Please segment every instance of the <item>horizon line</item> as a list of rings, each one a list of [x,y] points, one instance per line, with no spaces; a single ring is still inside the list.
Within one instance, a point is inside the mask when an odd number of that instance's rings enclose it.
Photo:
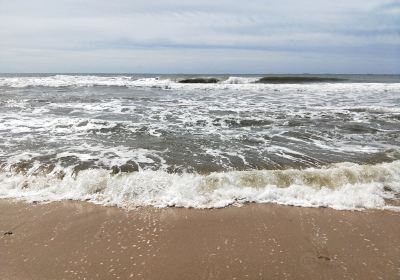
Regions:
[[[0,72],[0,75],[21,74],[19,75],[30,74],[62,74],[66,75],[73,74],[98,74],[103,75],[108,74],[121,75],[125,74],[132,75],[220,75],[218,76],[227,75],[262,75],[260,76],[267,75],[379,75],[383,76],[388,75],[397,76],[395,75],[400,75],[400,73],[306,73],[308,72],[300,73],[208,73],[204,72],[194,73],[168,73],[146,72],[142,73],[136,72],[81,72],[60,72],[55,72]]]

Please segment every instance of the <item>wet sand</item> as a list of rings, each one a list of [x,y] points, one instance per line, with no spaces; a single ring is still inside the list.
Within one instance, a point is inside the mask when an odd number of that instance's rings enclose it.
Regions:
[[[303,208],[267,204],[263,205],[252,204],[242,207],[231,207],[215,210],[139,208],[131,211],[79,202],[66,202],[37,205],[0,200],[0,279],[237,279],[400,279],[400,213],[384,211],[372,211],[358,212]]]

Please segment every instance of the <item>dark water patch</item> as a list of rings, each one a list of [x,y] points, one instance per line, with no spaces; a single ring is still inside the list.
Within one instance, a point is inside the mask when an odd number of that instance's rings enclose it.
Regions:
[[[204,127],[208,125],[208,121],[206,120],[197,120],[195,123],[196,126],[199,126]]]
[[[362,123],[346,122],[348,123],[344,123],[340,128],[341,130],[349,133],[362,134],[374,134],[380,131],[379,130],[379,129],[372,127],[371,124],[363,123]]]
[[[395,114],[397,115],[392,115],[387,117],[387,118],[392,119],[399,121],[400,121],[400,114]],[[399,129],[400,131],[400,128]]]
[[[54,109],[55,108],[50,108],[52,113],[55,115],[61,116],[65,116],[66,115],[71,114],[75,111],[80,109],[73,108],[69,108],[60,106],[58,107]]]
[[[370,108],[349,108],[345,110],[352,112],[361,113],[367,112],[370,113],[379,113],[381,112],[377,112],[373,110],[372,109],[372,112]]]
[[[236,111],[230,110],[209,110],[210,115],[211,114],[225,116],[223,115],[236,114]]]
[[[49,104],[53,103],[49,100],[45,99],[35,99],[31,101],[34,103],[45,104]]]
[[[56,125],[55,128],[63,128],[64,129],[73,127],[73,125],[71,124],[58,124],[60,125]]]
[[[310,131],[307,131],[303,129],[304,130],[294,131],[296,130],[291,131],[287,131],[282,134],[282,136],[287,137],[298,139],[298,140],[304,142],[302,141],[310,142],[310,143],[315,140],[322,141],[326,140],[326,137],[331,136],[332,132],[330,131],[326,132],[328,133],[328,135],[322,136],[318,134],[314,133]],[[293,139],[290,140],[293,141]]]
[[[267,126],[273,124],[273,120],[263,119],[242,119],[230,118],[226,119],[220,118],[215,118],[211,123],[215,126],[220,126],[223,124],[227,125],[229,127],[250,127],[263,126]]]
[[[390,162],[397,160],[400,160],[400,151],[392,149],[388,149],[388,150],[378,152],[369,154],[363,154],[358,156],[358,161],[356,162],[363,164],[367,163],[368,164],[377,164],[381,163]]]
[[[129,173],[136,172],[139,170],[139,166],[136,162],[132,161],[128,161],[128,162],[119,166],[116,165],[111,167],[111,174],[125,173]]]
[[[297,76],[299,77],[293,76],[278,76],[274,77],[264,77],[258,80],[257,83],[274,84],[288,84],[309,83],[326,83],[343,82],[347,79],[329,77],[331,78],[325,77],[309,77]]]
[[[141,126],[140,128],[136,129],[135,134],[145,136],[147,136],[149,132],[150,128],[147,126]]]
[[[306,119],[292,119],[287,122],[287,126],[291,127],[295,127],[304,126],[312,123],[314,122]]]
[[[305,124],[304,123],[302,120],[295,119],[293,120],[289,120],[287,123],[288,126],[291,127],[301,126]]]
[[[99,133],[106,134],[119,133],[123,133],[129,130],[128,129],[128,128],[122,124],[116,124],[116,125],[109,127],[105,127],[97,129],[92,129],[86,130],[90,133],[94,133],[95,134]]]
[[[84,121],[83,121],[78,124],[77,123],[77,127],[80,127],[87,126],[89,122],[90,121],[86,120]]]
[[[250,119],[227,119],[223,121],[229,126],[235,127],[243,127],[262,126],[269,125],[273,123],[273,121],[269,120]]]
[[[220,82],[220,80],[216,78],[191,78],[187,79],[183,79],[178,81],[180,83],[196,83],[205,84],[216,83]]]
[[[25,160],[21,160],[10,165],[4,163],[0,165],[0,170],[12,171],[16,173],[25,175],[29,173],[29,174],[34,175],[43,174],[47,174],[53,171],[57,162],[55,155],[50,155],[35,156],[29,159]]]
[[[64,156],[59,158],[59,162],[62,167],[66,167],[74,165],[79,164],[80,160],[77,156]]]
[[[73,176],[77,176],[78,175],[80,171],[82,171],[90,169],[94,169],[99,168],[94,161],[82,161],[73,167],[73,171],[72,174]]]
[[[33,162],[31,161],[20,161],[22,162],[15,163],[11,165],[11,170],[17,173],[18,174],[27,174],[29,170],[33,167]]]

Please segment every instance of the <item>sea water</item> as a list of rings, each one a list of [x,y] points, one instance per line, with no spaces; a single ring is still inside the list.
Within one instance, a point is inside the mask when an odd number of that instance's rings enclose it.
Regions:
[[[206,75],[193,77],[180,75],[80,74],[0,74],[0,197],[44,202],[71,199],[124,207],[151,206],[162,207],[171,206],[205,208],[223,207],[251,202],[263,203],[267,202],[308,207],[331,207],[337,209],[382,209],[399,210],[400,186],[400,76],[371,75],[271,76],[263,80],[263,75],[246,76]]]

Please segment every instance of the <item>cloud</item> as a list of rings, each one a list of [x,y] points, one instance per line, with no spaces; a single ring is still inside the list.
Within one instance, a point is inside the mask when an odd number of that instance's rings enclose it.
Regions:
[[[200,61],[213,65],[211,59],[216,59],[225,65],[217,65],[220,72],[246,72],[252,67],[261,71],[307,72],[314,69],[329,72],[340,68],[336,60],[340,57],[346,60],[369,65],[368,72],[400,71],[391,61],[399,62],[400,26],[397,14],[397,3],[372,0],[331,1],[325,0],[315,0],[247,1],[184,1],[170,0],[146,1],[64,0],[8,1],[0,0],[0,38],[0,51],[8,56],[0,64],[0,71],[5,72],[33,69],[58,69],[55,65],[38,61],[35,57],[51,59],[60,63],[58,72],[65,72],[65,62],[73,63],[71,57],[79,57],[79,61],[88,61],[82,65],[76,62],[72,68],[86,73],[88,68],[103,72],[110,72],[112,57],[121,57],[121,54],[132,56],[140,55],[141,64],[140,71],[150,72],[164,69],[161,60],[169,63],[168,72],[180,72],[199,69],[196,65],[182,65],[178,63],[199,63],[195,56],[201,56]],[[118,60],[121,68],[138,73],[138,67],[134,62]],[[229,58],[243,56],[236,66],[228,64]],[[342,63],[341,73],[356,68]],[[284,58],[291,57],[300,64],[295,67]],[[202,71],[214,72],[216,68],[201,66]],[[269,63],[267,67],[263,59],[253,59],[264,55]],[[323,63],[327,67],[322,69],[318,64]],[[330,70],[326,61],[331,61]],[[185,60],[180,58],[185,52]],[[91,60],[96,55],[96,61]]]
[[[390,16],[396,16],[397,22],[398,23],[400,23],[400,18],[398,17],[400,14],[400,2],[391,2],[384,4],[379,7],[379,10],[383,13]]]

